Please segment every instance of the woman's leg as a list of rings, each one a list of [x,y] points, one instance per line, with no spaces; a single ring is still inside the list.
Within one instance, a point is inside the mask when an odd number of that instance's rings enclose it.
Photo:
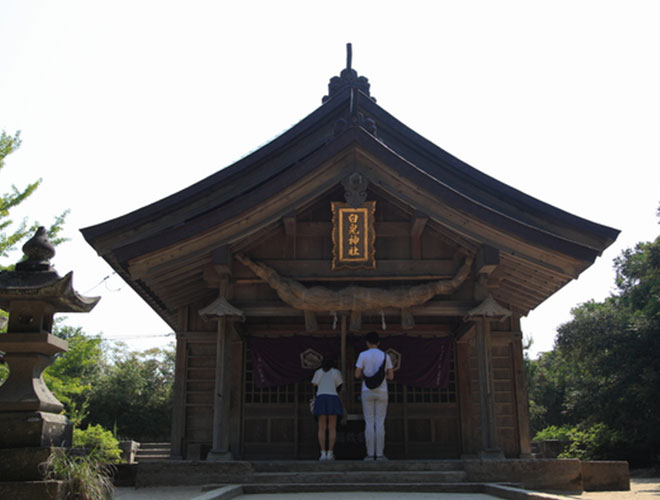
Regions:
[[[326,451],[325,444],[325,438],[327,426],[327,415],[318,415],[318,439],[320,447],[321,452]]]
[[[327,424],[328,430],[328,451],[333,451],[336,439],[336,429],[337,415],[327,415],[328,420]]]

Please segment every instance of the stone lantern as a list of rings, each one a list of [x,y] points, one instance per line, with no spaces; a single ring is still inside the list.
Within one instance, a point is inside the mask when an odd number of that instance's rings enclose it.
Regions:
[[[43,370],[52,363],[55,354],[67,351],[67,341],[52,335],[53,317],[56,312],[88,312],[98,303],[99,297],[90,298],[79,295],[72,287],[72,272],[61,278],[48,261],[56,254],[54,248],[48,239],[44,228],[40,227],[33,238],[22,247],[26,258],[17,264],[14,271],[0,271],[0,307],[9,313],[7,332],[0,334],[0,352],[4,352],[4,361],[9,365],[9,377],[0,388],[0,477],[3,482],[14,476],[14,481],[39,479],[36,467],[43,457],[47,457],[51,446],[70,447],[72,443],[72,426],[66,417],[60,413],[64,407],[48,389],[42,377]],[[26,466],[22,471],[15,469],[20,463]],[[13,465],[14,469],[5,470]]]

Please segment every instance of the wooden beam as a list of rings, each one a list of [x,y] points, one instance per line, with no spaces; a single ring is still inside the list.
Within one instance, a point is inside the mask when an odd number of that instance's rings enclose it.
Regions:
[[[489,245],[482,245],[477,254],[475,260],[474,268],[477,275],[482,274],[491,274],[500,263],[500,257],[498,249]]]
[[[464,322],[466,321],[462,321],[458,328],[454,333],[456,341],[460,341],[474,330],[475,326],[474,322],[470,321]]]
[[[187,274],[192,269],[198,268],[205,263],[212,263],[211,256],[207,254],[203,255],[197,254],[186,258],[174,259],[171,261],[151,267],[142,267],[138,269],[129,264],[129,270],[130,274],[133,279],[141,279],[150,281],[154,279],[159,280],[166,280],[170,276],[177,276],[183,274]]]
[[[331,222],[321,221],[297,221],[297,235],[301,237],[326,237],[332,234],[332,226]],[[406,222],[388,221],[381,222],[375,221],[375,228],[377,237],[406,237],[410,235],[410,223]]]
[[[410,231],[411,249],[411,257],[414,259],[422,259],[421,244],[421,237],[429,219],[428,216],[426,216],[419,213],[412,218]]]
[[[412,237],[416,238],[420,238],[429,219],[427,216],[421,213],[416,213],[412,220],[410,233]]]
[[[453,277],[458,267],[455,259],[403,260],[378,260],[377,270],[332,270],[332,261],[316,259],[302,260],[285,260],[265,259],[259,261],[276,270],[280,275],[298,280],[331,281],[341,278],[347,278],[351,280],[362,280],[366,279],[377,280],[423,279],[449,279]],[[254,273],[246,267],[237,263],[234,267],[233,277],[238,283],[245,279],[255,279]]]
[[[296,259],[296,240],[297,226],[295,213],[283,217],[284,230],[286,237],[286,245],[284,249],[284,257],[289,258]]]
[[[232,261],[232,254],[230,249],[228,245],[223,245],[218,247],[211,252],[211,260],[216,270],[219,275],[227,274],[230,275],[231,273]]]
[[[273,316],[274,317],[300,317],[304,316],[303,311],[294,308],[280,301],[233,301],[233,305],[244,312],[246,316],[261,317]],[[417,317],[429,316],[450,317],[457,316],[462,317],[479,304],[475,302],[471,301],[432,300],[423,305],[411,308],[411,312]],[[390,308],[385,310],[386,317],[394,317],[400,315],[400,309]]]
[[[412,329],[415,325],[414,316],[412,312],[409,308],[401,308],[401,327],[404,329]]]
[[[315,311],[303,311],[304,315],[305,323],[305,330],[308,332],[313,332],[317,331],[319,327]]]

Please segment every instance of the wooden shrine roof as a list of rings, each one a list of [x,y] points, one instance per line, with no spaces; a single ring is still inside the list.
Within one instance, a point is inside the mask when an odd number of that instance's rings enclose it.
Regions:
[[[578,217],[534,198],[479,171],[430,142],[396,119],[375,102],[363,80],[356,81],[357,73],[348,67],[341,75],[350,77],[331,92],[322,105],[286,132],[248,156],[185,189],[128,214],[81,230],[86,240],[174,328],[177,307],[208,292],[201,280],[202,267],[211,262],[214,250],[224,245],[232,246],[249,237],[256,237],[273,224],[337,186],[352,169],[358,169],[370,180],[371,185],[426,215],[439,226],[477,247],[483,243],[500,249],[504,278],[501,298],[526,313],[584,270],[616,239],[619,231]],[[166,269],[169,261],[176,262],[178,280],[166,285],[156,271]],[[182,286],[183,273],[188,281]]]

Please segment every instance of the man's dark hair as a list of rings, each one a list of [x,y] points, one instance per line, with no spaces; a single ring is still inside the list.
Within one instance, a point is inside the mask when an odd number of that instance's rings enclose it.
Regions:
[[[366,341],[373,345],[378,345],[380,341],[380,338],[378,333],[374,331],[371,331],[367,333],[366,337]]]

